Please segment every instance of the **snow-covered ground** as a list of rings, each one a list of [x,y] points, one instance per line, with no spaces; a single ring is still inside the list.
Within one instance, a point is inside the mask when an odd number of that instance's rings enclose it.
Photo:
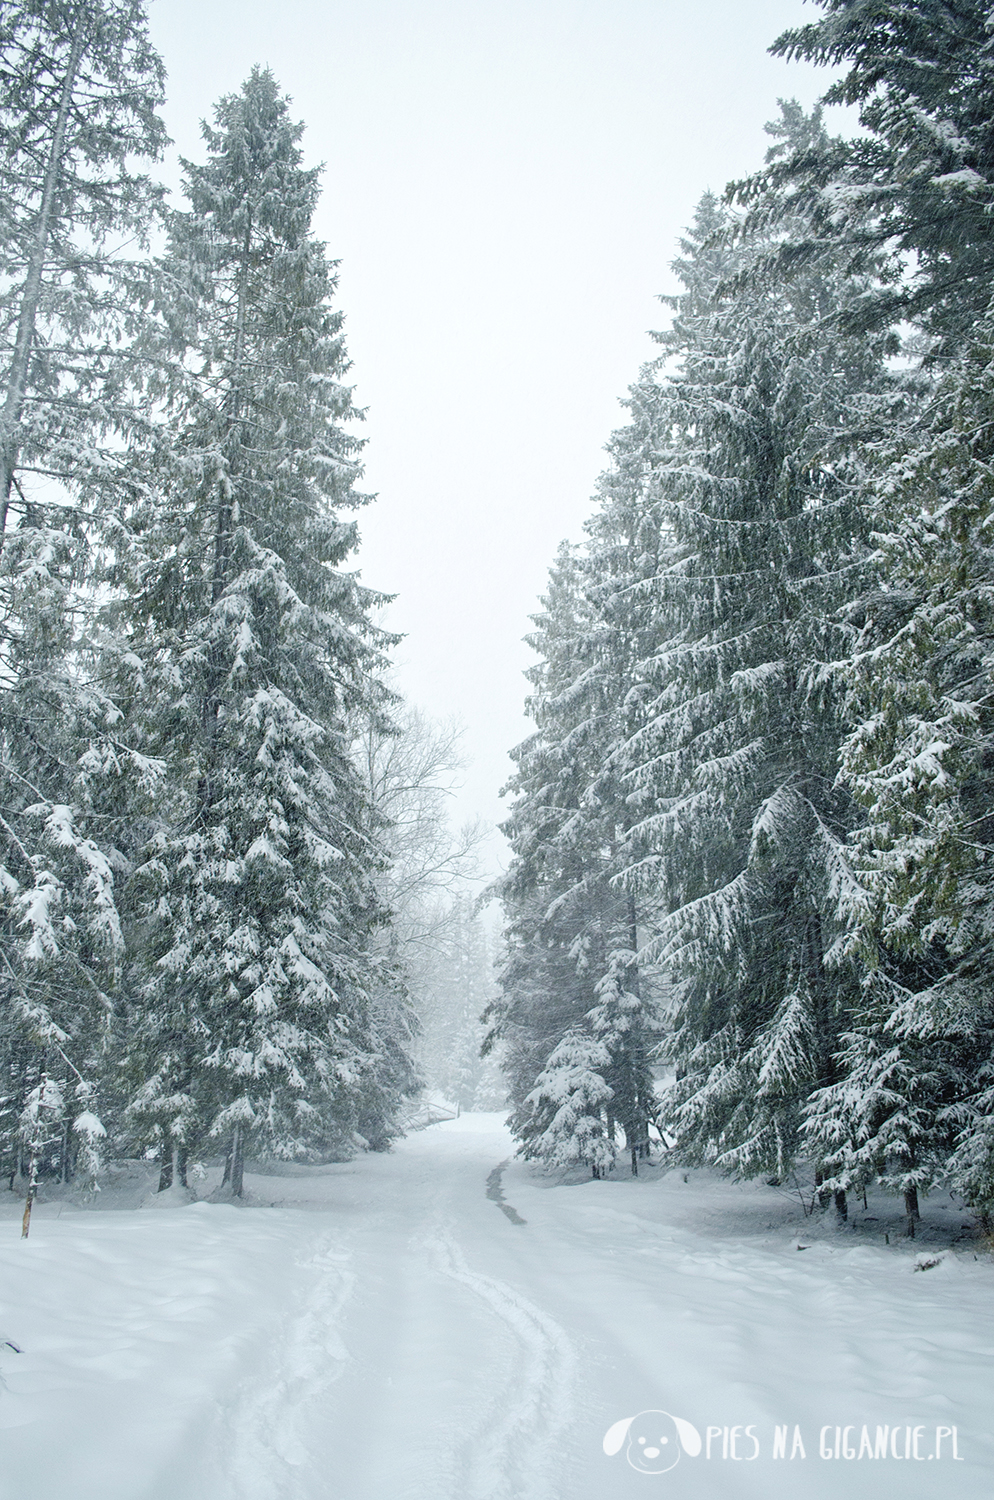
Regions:
[[[513,1145],[498,1116],[467,1116],[412,1135],[389,1154],[247,1180],[253,1205],[179,1204],[103,1212],[40,1204],[27,1242],[19,1240],[19,1205],[11,1199],[0,1215],[0,1333],[23,1351],[0,1350],[0,1492],[5,1500],[474,1500],[627,1500],[631,1497],[890,1497],[982,1497],[994,1491],[990,1382],[994,1345],[994,1261],[975,1240],[938,1249],[946,1208],[931,1203],[932,1238],[884,1243],[882,1222],[841,1232],[803,1215],[797,1200],[760,1185],[737,1186],[692,1172],[557,1185],[511,1160]],[[693,1425],[703,1446],[670,1419],[638,1414],[659,1410]],[[773,1457],[777,1428],[786,1453]]]

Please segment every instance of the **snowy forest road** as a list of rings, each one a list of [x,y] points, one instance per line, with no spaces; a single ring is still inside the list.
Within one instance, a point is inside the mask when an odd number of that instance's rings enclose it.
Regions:
[[[196,1205],[90,1214],[40,1207],[30,1241],[19,1242],[13,1216],[2,1222],[0,1333],[23,1349],[0,1356],[0,1495],[9,1500],[267,1500],[622,1500],[672,1497],[979,1497],[991,1493],[994,1470],[988,1391],[994,1344],[994,1266],[973,1248],[924,1255],[920,1244],[889,1247],[806,1221],[783,1194],[681,1171],[558,1186],[515,1162],[494,1178],[514,1148],[498,1116],[466,1116],[409,1137],[388,1154],[248,1180],[253,1206]],[[607,1429],[623,1419],[657,1409],[696,1427],[702,1451],[671,1421],[634,1422],[611,1457],[601,1446]],[[492,1195],[497,1181],[520,1223]]]

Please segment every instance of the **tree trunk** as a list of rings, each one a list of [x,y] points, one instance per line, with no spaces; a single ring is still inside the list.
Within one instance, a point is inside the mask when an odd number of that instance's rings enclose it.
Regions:
[[[24,1211],[22,1221],[22,1239],[26,1239],[29,1235],[31,1214],[37,1191],[38,1151],[33,1145],[30,1156],[29,1180]]]
[[[64,77],[59,108],[49,154],[33,243],[29,255],[13,351],[0,418],[0,547],[5,533],[19,446],[16,439],[16,431],[23,410],[44,267],[51,226],[53,206],[61,172],[67,119],[84,43],[84,24],[81,14]]]
[[[240,423],[242,408],[242,385],[245,348],[249,260],[251,254],[253,226],[251,215],[245,229],[237,299],[234,362],[235,375],[230,397],[226,438],[236,437],[229,456],[227,472],[220,485],[216,513],[211,585],[212,604],[217,605],[227,587],[233,508],[233,481],[238,475],[241,442]],[[206,691],[201,703],[201,718],[206,750],[206,769],[199,778],[197,793],[201,811],[211,807],[215,798],[215,764],[221,705],[219,694],[223,671],[216,647],[211,647],[209,658],[211,670]]]
[[[233,1196],[241,1197],[243,1193],[244,1152],[243,1133],[239,1125],[234,1130],[231,1153],[231,1190]]]
[[[915,1186],[906,1189],[904,1195],[905,1210],[908,1220],[907,1235],[914,1239],[916,1231],[916,1221],[920,1221],[920,1211],[917,1190]]]
[[[637,912],[634,893],[629,890],[627,902],[627,912],[629,932],[629,947],[632,954],[632,961],[629,966],[628,981],[628,987],[631,993],[640,997],[640,984],[638,967],[635,958],[637,951]]]
[[[802,942],[803,959],[814,1004],[817,1069],[824,1084],[831,1085],[837,1081],[837,1069],[834,1056],[835,1047],[831,1019],[831,1003],[829,990],[825,982],[824,947],[820,912],[814,910],[806,920]]]
[[[174,1158],[170,1137],[167,1133],[163,1138],[160,1151],[160,1177],[157,1191],[162,1192],[170,1189],[174,1180],[173,1170]]]
[[[644,1097],[641,1085],[646,1077],[645,1046],[643,1024],[640,1016],[637,1032],[633,1038],[633,1051],[630,1062],[632,1085],[632,1113],[630,1143],[632,1158],[632,1176],[638,1176],[637,1161],[649,1158],[649,1121],[653,1111],[654,1099]],[[629,890],[627,897],[628,942],[632,958],[626,977],[626,986],[632,995],[641,998],[640,975],[635,956],[638,944],[637,923],[637,910],[634,893]]]
[[[816,1197],[820,1208],[824,1209],[828,1206],[829,1194],[822,1186],[825,1174],[819,1169],[814,1172],[814,1180],[816,1191]]]
[[[836,1190],[834,1194],[834,1202],[837,1222],[841,1225],[847,1223],[848,1219],[848,1211],[847,1194],[845,1190]]]

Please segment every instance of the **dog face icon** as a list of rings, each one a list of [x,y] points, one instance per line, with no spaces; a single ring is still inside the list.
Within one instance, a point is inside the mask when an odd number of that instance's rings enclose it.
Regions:
[[[661,1474],[674,1467],[679,1460],[682,1449],[693,1457],[699,1455],[702,1445],[700,1435],[691,1423],[660,1410],[648,1410],[613,1424],[604,1437],[603,1448],[608,1457],[618,1453],[627,1440],[627,1461],[634,1468],[644,1473]]]

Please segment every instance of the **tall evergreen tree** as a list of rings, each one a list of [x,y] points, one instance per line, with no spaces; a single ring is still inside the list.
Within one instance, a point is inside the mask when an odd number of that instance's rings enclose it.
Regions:
[[[826,92],[824,103],[858,105],[862,133],[854,139],[800,139],[759,177],[738,187],[743,200],[755,204],[758,221],[794,216],[794,225],[773,254],[782,265],[821,261],[828,247],[844,247],[852,271],[874,273],[862,296],[841,310],[851,327],[886,327],[901,317],[922,322],[950,348],[986,310],[994,265],[994,39],[985,0],[817,0],[825,14],[813,23],[786,31],[770,49],[776,54],[845,70]],[[795,218],[800,207],[806,220],[802,227]]]
[[[727,246],[727,221],[713,198],[705,198],[676,268],[686,290],[673,300],[674,326],[661,340],[670,370],[660,389],[661,423],[670,438],[657,457],[654,484],[667,552],[656,583],[660,637],[644,670],[656,680],[656,698],[629,749],[632,780],[654,804],[635,832],[650,847],[626,878],[657,901],[650,955],[682,992],[669,1047],[679,1079],[668,1095],[666,1120],[686,1157],[746,1173],[786,1171],[798,1150],[803,1103],[813,1088],[832,1080],[836,1048],[856,982],[835,944],[863,893],[848,871],[843,844],[855,816],[851,800],[834,785],[842,725],[825,665],[845,650],[846,633],[836,614],[867,562],[865,531],[855,491],[851,451],[835,437],[852,424],[852,397],[879,386],[885,341],[842,340],[829,318],[862,291],[841,270],[823,266],[789,280],[744,276],[764,245]],[[780,138],[821,129],[790,106],[772,132]]]
[[[817,263],[843,254],[857,270],[875,260],[880,273],[860,299],[837,310],[849,327],[879,327],[899,316],[918,324],[925,369],[937,380],[931,392],[920,370],[906,376],[901,400],[863,444],[868,462],[863,502],[878,539],[877,586],[855,597],[849,614],[860,636],[840,675],[852,730],[842,749],[842,780],[864,810],[865,825],[855,833],[853,859],[867,894],[855,931],[867,979],[839,1057],[839,1077],[811,1100],[808,1133],[839,1185],[858,1184],[874,1174],[903,1191],[913,1231],[920,1189],[951,1180],[986,1210],[991,1201],[988,1055],[991,1018],[984,975],[990,927],[985,806],[989,800],[988,487],[992,170],[991,30],[988,7],[978,3],[949,6],[931,0],[821,0],[823,18],[781,36],[772,51],[846,69],[825,95],[826,102],[858,104],[863,132],[854,141],[800,141],[739,190],[754,226],[796,217],[800,205],[807,228],[786,233],[770,259],[779,266]]]
[[[842,671],[853,729],[841,747],[842,778],[865,809],[865,823],[854,835],[853,859],[868,896],[855,937],[872,979],[847,1040],[845,1076],[813,1103],[812,1136],[830,1146],[836,1176],[876,1173],[904,1191],[913,1227],[919,1190],[950,1180],[987,1211],[994,1200],[989,1060],[994,1031],[988,981],[994,921],[991,800],[994,753],[991,688],[993,630],[991,545],[994,370],[994,321],[987,315],[944,368],[928,398],[890,428],[875,445],[865,500],[876,534],[882,587],[853,602],[861,633]]]
[[[624,1127],[633,1172],[649,1147],[649,1125],[659,1111],[652,1071],[663,1020],[662,994],[652,967],[640,962],[640,948],[648,934],[645,892],[623,876],[647,852],[639,825],[653,803],[632,777],[631,748],[646,728],[646,713],[653,700],[652,658],[663,628],[655,582],[671,541],[655,501],[654,474],[659,453],[670,438],[655,364],[643,369],[624,402],[632,420],[613,435],[607,449],[612,464],[598,482],[595,510],[588,521],[583,576],[594,624],[585,641],[587,698],[595,684],[600,710],[597,760],[584,801],[592,844],[615,899],[615,940],[607,953],[597,988],[598,1002],[587,1015],[594,1033],[607,1048],[611,1062],[606,1076],[612,1088],[611,1113]]]
[[[840,338],[830,318],[865,288],[826,262],[793,277],[755,275],[769,243],[728,244],[732,222],[708,195],[675,267],[685,291],[673,300],[673,327],[662,338],[655,423],[660,439],[651,467],[661,564],[654,582],[656,639],[633,675],[655,685],[651,703],[641,687],[644,722],[615,756],[643,807],[633,835],[647,847],[624,877],[652,909],[655,937],[645,951],[680,996],[669,1050],[679,1074],[666,1105],[667,1122],[688,1158],[748,1173],[785,1171],[798,1148],[805,1097],[833,1074],[834,1056],[856,975],[830,971],[840,953],[834,942],[862,891],[847,869],[844,841],[856,811],[834,784],[841,720],[826,664],[843,651],[847,633],[836,613],[868,564],[852,449],[840,435],[853,427],[853,398],[879,388],[887,343]],[[786,104],[771,155],[802,139],[826,141],[819,119]]]
[[[630,707],[623,684],[633,642],[619,626],[617,601],[606,583],[599,599],[586,561],[564,546],[552,574],[545,613],[536,617],[537,631],[529,640],[543,658],[530,674],[536,689],[528,703],[538,731],[515,752],[519,770],[510,787],[517,795],[506,829],[516,856],[501,889],[509,924],[502,998],[490,1006],[491,1042],[501,1040],[517,1109],[513,1122],[527,1154],[562,1156],[558,1136],[572,1114],[569,1106],[552,1135],[536,1089],[539,1077],[566,1068],[555,1089],[581,1088],[586,1103],[576,1102],[579,1120],[595,1097],[604,1107],[604,1131],[592,1133],[614,1159],[614,1126],[622,1126],[633,1172],[648,1149],[648,1127],[655,1110],[650,1058],[655,1026],[650,995],[643,995],[637,960],[637,914],[635,893],[616,888],[615,881],[630,854],[631,812],[611,755]],[[588,1067],[573,1068],[577,1046],[603,1065],[602,1088],[590,1094]],[[599,1170],[608,1163],[599,1145],[589,1163]],[[559,1046],[566,1035],[574,1040],[564,1053]]]
[[[134,362],[132,272],[121,246],[144,236],[159,194],[135,165],[160,154],[165,136],[154,110],[162,95],[163,68],[148,40],[143,5],[136,0],[72,0],[56,3],[0,3],[0,953],[0,1032],[5,1094],[16,1104],[46,1071],[65,1106],[78,1088],[88,1099],[105,1040],[105,1024],[122,945],[114,885],[121,866],[118,776],[130,750],[121,740],[118,708],[100,687],[92,622],[94,558],[109,542],[129,484],[123,442],[136,420],[129,387]],[[63,1169],[80,1144],[69,1131],[61,1153]]]
[[[222,98],[205,133],[207,161],[185,164],[188,210],[172,218],[169,251],[159,270],[172,361],[161,391],[168,423],[151,475],[162,498],[134,521],[144,563],[131,567],[136,655],[169,691],[150,717],[135,703],[149,749],[172,757],[177,796],[151,837],[133,883],[142,905],[133,1039],[146,1075],[131,1112],[158,1131],[167,1160],[196,1134],[228,1142],[231,1189],[240,1194],[244,1148],[289,1155],[327,1149],[359,1126],[388,1137],[399,1090],[387,1009],[372,1000],[384,977],[373,951],[373,933],[385,917],[374,879],[383,858],[375,818],[351,751],[358,724],[371,718],[385,732],[389,696],[378,680],[388,639],[371,623],[370,611],[382,602],[341,566],[356,545],[358,442],[346,425],[355,418],[339,313],[331,308],[335,272],[310,231],[319,171],[302,167],[298,126],[270,73],[255,69],[239,93]]]
[[[520,1109],[557,1044],[568,1033],[583,1028],[583,1019],[596,1001],[597,955],[591,968],[591,942],[596,944],[605,890],[591,877],[591,864],[579,810],[592,770],[588,747],[582,742],[582,726],[589,721],[587,706],[569,693],[577,675],[585,605],[575,550],[563,544],[553,567],[542,613],[534,617],[536,631],[527,638],[541,659],[527,674],[534,688],[526,705],[537,731],[512,753],[518,768],[508,787],[516,796],[504,830],[515,856],[500,888],[505,911],[507,951],[500,977],[502,996],[488,1008],[488,1050],[500,1041],[513,1101]]]

